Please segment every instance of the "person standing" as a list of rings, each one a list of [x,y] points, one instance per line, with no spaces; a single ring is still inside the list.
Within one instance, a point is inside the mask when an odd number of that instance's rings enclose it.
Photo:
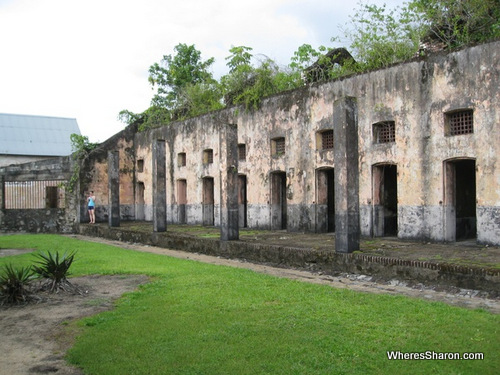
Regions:
[[[93,191],[90,191],[90,193],[88,197],[87,198],[87,204],[90,221],[90,223],[95,223],[95,199],[96,199]]]

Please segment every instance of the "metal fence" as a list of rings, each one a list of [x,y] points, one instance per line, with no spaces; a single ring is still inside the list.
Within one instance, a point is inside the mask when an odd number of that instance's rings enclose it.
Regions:
[[[57,208],[65,208],[65,192],[61,185],[66,181],[55,180],[51,181],[34,181],[12,182],[5,182],[4,188],[5,192],[5,209],[34,209]]]

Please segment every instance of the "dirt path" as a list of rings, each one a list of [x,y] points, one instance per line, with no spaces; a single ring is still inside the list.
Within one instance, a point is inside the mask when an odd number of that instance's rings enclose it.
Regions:
[[[85,291],[85,295],[74,295],[63,293],[45,296],[41,303],[17,307],[0,307],[0,371],[0,375],[19,375],[56,373],[60,375],[83,375],[81,371],[68,365],[64,359],[65,352],[71,346],[75,333],[70,331],[67,322],[93,315],[112,308],[113,302],[124,293],[135,290],[139,285],[148,281],[147,276],[121,276],[92,276],[72,278],[71,282]],[[500,313],[500,299],[489,299],[482,297],[479,292],[467,290],[445,291],[437,291],[430,288],[411,288],[395,281],[387,284],[372,282],[369,277],[361,275],[350,275],[332,276],[298,270],[284,269],[199,254],[195,254],[149,246],[111,241],[99,238],[73,235],[71,237],[87,241],[98,242],[138,251],[148,252],[213,264],[243,268],[266,274],[314,283],[372,293],[386,293],[443,302],[468,308],[484,308],[496,314]],[[0,256],[12,255],[23,250],[1,249]]]
[[[136,289],[138,285],[148,281],[147,276],[88,276],[86,277],[71,278],[71,282],[87,293],[83,295],[62,293],[42,296],[42,302],[23,306],[5,307],[0,307],[0,375],[26,375],[40,374],[77,375],[84,374],[80,370],[69,366],[64,359],[64,355],[72,343],[75,333],[68,330],[68,322],[87,316],[91,316],[103,311],[111,309],[115,300],[125,293]]]

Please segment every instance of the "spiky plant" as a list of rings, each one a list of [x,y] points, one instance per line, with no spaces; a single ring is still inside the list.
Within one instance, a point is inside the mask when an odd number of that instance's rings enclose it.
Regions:
[[[33,279],[33,272],[31,266],[18,268],[14,268],[12,264],[8,264],[3,267],[3,269],[0,273],[0,304],[14,304],[25,303],[33,298],[33,294],[28,286]]]
[[[35,255],[38,259],[33,266],[33,272],[46,281],[42,283],[42,289],[46,289],[50,292],[57,292],[62,290],[74,292],[79,290],[66,279],[70,274],[69,269],[73,262],[76,252],[69,253],[65,252],[61,257],[59,252],[51,253],[53,252],[42,252]]]

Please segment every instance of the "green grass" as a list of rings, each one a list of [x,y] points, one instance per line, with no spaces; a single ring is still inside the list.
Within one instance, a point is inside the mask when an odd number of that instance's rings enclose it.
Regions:
[[[147,274],[154,277],[154,281],[121,298],[115,309],[80,321],[81,333],[68,354],[68,361],[82,367],[89,374],[384,374],[495,374],[500,366],[500,317],[482,310],[469,310],[438,303],[397,296],[367,294],[273,277],[242,269],[211,265],[130,250],[53,235],[14,235],[0,237],[0,247],[34,248],[45,251],[54,250],[78,251],[71,269],[74,275],[97,274]],[[388,361],[386,351],[409,352],[483,352],[485,360],[438,360]],[[32,254],[0,258],[0,264],[29,265],[34,258]]]

